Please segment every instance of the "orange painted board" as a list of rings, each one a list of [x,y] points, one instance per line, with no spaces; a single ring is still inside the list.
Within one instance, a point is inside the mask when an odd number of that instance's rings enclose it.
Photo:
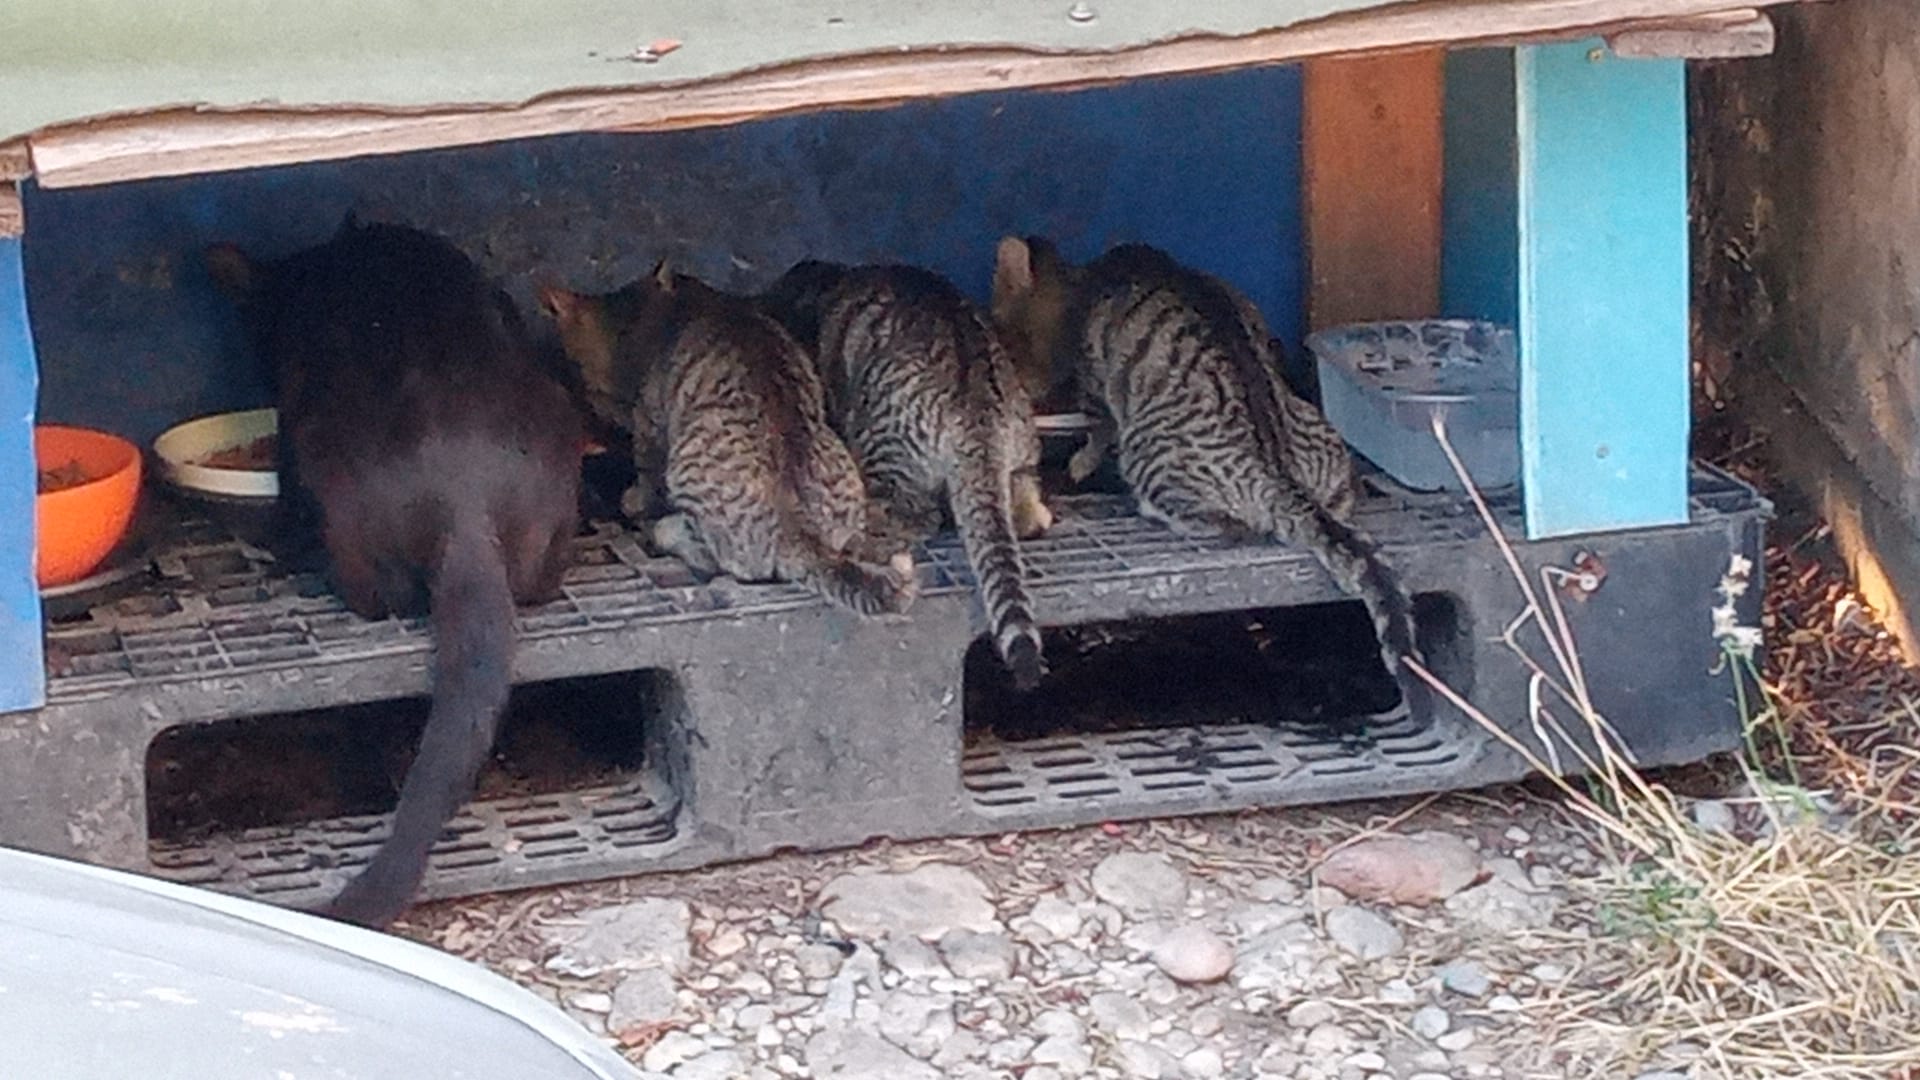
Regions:
[[[1388,54],[1311,60],[1305,63],[1303,97],[1303,212],[1309,270],[1308,323],[1314,329],[1351,322],[1439,315],[1442,222],[1444,50],[1426,49]]]

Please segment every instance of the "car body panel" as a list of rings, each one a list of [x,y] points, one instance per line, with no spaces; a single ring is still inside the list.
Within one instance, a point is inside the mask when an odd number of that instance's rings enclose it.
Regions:
[[[351,1080],[431,1076],[441,1080],[632,1080],[639,1073],[561,1011],[497,975],[426,946],[297,912],[138,876],[0,848],[0,1039],[6,1046],[5,1074],[47,1080],[137,1075],[150,1080]]]

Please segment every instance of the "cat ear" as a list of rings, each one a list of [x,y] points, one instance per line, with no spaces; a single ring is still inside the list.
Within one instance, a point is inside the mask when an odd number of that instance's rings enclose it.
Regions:
[[[993,264],[993,284],[998,288],[1020,292],[1033,288],[1033,251],[1020,236],[1002,236]]]
[[[996,296],[1005,297],[1026,293],[1034,287],[1034,276],[1031,249],[1028,242],[1018,237],[1008,236],[1000,240],[997,248],[995,269],[993,277],[993,290]]]
[[[554,284],[542,284],[536,289],[538,301],[543,312],[557,323],[565,324],[576,318],[581,306],[581,296]]]
[[[208,272],[218,287],[233,299],[243,300],[253,295],[258,286],[260,274],[252,260],[236,246],[230,243],[219,243],[206,248],[203,256]]]
[[[649,276],[653,284],[659,291],[669,294],[673,292],[675,274],[667,259],[663,258],[656,263]]]

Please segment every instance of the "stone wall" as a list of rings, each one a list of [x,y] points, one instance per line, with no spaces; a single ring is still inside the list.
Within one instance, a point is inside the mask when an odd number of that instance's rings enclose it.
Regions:
[[[1908,0],[1842,0],[1773,9],[1780,35],[1773,58],[1697,67],[1693,79],[1697,357],[1709,378],[1729,384],[1743,418],[1768,431],[1784,478],[1822,509],[1874,606],[1889,614],[1914,652],[1914,613],[1920,612],[1920,270],[1920,5]]]

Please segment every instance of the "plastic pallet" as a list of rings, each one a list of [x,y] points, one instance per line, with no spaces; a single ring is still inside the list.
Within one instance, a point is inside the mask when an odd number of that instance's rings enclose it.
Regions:
[[[476,802],[454,821],[434,854],[424,894],[438,897],[712,864],[791,848],[824,849],[884,837],[907,839],[1459,789],[1521,778],[1527,763],[1448,705],[1424,728],[1400,713],[1369,719],[1361,740],[1255,722],[1009,741],[963,736],[963,656],[978,632],[969,572],[956,541],[944,536],[921,551],[924,596],[907,617],[865,622],[831,609],[801,587],[694,581],[679,563],[649,557],[628,531],[595,525],[558,602],[522,613],[517,679],[527,681],[640,670],[664,671],[673,690],[646,722],[647,766],[615,783],[561,795]],[[270,559],[200,522],[166,533],[149,588],[49,628],[49,705],[0,718],[0,842],[301,906],[330,894],[382,838],[384,817],[355,817],[221,835],[193,843],[149,843],[144,768],[150,741],[175,726],[424,694],[431,643],[419,623],[355,618],[315,578],[279,575]],[[1606,569],[1599,591],[1563,600],[1595,701],[1643,764],[1678,764],[1737,746],[1741,723],[1710,630],[1715,588],[1735,554],[1759,563],[1769,505],[1750,488],[1716,471],[1696,469],[1687,525],[1514,545],[1532,572],[1590,556]],[[1054,626],[1312,604],[1343,597],[1300,550],[1182,538],[1140,518],[1118,497],[1057,499],[1058,525],[1024,548],[1041,621]],[[1440,676],[1529,745],[1539,742],[1526,717],[1529,672],[1498,637],[1523,604],[1505,564],[1468,504],[1453,495],[1373,494],[1360,514],[1416,593],[1445,597],[1421,634]],[[1507,536],[1519,536],[1518,508],[1510,497],[1493,503]],[[1740,599],[1745,620],[1758,618],[1758,588]]]

